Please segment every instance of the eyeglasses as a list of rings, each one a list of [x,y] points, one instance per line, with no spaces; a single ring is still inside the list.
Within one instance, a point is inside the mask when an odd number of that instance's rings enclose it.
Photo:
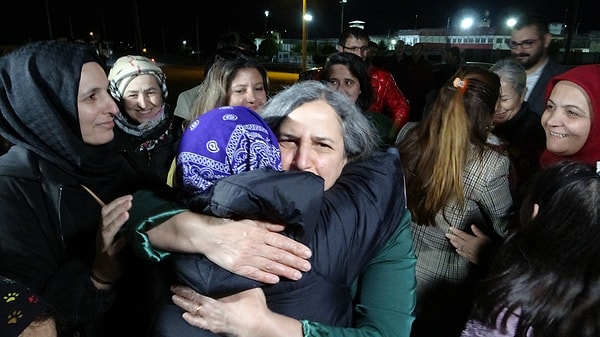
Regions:
[[[342,48],[348,50],[352,52],[365,52],[369,50],[369,48],[368,46],[356,47],[350,47],[342,46]]]
[[[532,48],[534,44],[540,38],[535,38],[537,39],[531,39],[525,40],[519,43],[520,42],[512,41],[508,42],[507,44],[510,49],[515,49],[520,46],[524,49],[528,49]]]

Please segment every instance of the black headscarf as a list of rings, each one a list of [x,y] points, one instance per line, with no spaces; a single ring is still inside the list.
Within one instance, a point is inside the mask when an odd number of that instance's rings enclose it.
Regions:
[[[84,142],[80,130],[77,99],[82,67],[85,63],[96,62],[104,66],[94,48],[88,44],[57,41],[43,41],[29,44],[0,58],[0,134],[15,145],[24,147],[61,168],[65,172],[78,178],[80,182],[94,184],[101,177],[111,176],[119,170],[121,160],[113,151],[112,142],[102,145],[91,145]]]

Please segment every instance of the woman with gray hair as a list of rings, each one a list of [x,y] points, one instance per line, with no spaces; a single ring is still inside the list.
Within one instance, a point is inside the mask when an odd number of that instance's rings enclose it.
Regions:
[[[317,80],[298,83],[276,95],[260,112],[279,139],[282,167],[286,172],[269,172],[262,181],[253,180],[245,181],[242,176],[255,173],[259,170],[237,174],[223,178],[215,184],[211,196],[221,196],[219,184],[234,180],[241,192],[229,188],[216,204],[234,213],[219,216],[245,217],[249,213],[261,220],[264,208],[248,212],[248,204],[232,201],[240,193],[252,194],[251,200],[264,196],[258,206],[269,205],[272,213],[298,206],[292,203],[281,204],[283,196],[304,187],[291,180],[283,181],[281,176],[310,172],[323,178],[325,192],[321,206],[301,211],[303,215],[318,215],[314,229],[305,225],[304,243],[313,250],[312,269],[296,281],[283,280],[274,285],[258,288],[259,284],[233,291],[228,284],[230,297],[221,302],[209,297],[214,281],[211,277],[202,280],[206,283],[194,286],[202,291],[202,295],[189,288],[174,286],[174,302],[187,313],[182,316],[191,326],[181,319],[182,311],[172,306],[164,309],[158,317],[154,332],[154,336],[203,336],[208,332],[194,327],[233,335],[256,336],[316,336],[346,332],[357,336],[368,332],[385,335],[404,331],[400,334],[408,336],[413,318],[415,278],[414,273],[415,261],[409,227],[410,214],[406,208],[403,175],[397,154],[376,151],[376,137],[369,122],[347,97]],[[178,242],[173,238],[168,238],[170,230],[162,225],[147,231],[148,238],[154,247],[145,247],[146,252],[161,247],[161,241]],[[193,224],[176,224],[178,232],[194,233],[198,231]],[[204,267],[198,266],[196,273],[203,273]],[[353,304],[354,300],[361,302],[356,308]],[[241,207],[246,214],[234,210]],[[244,309],[249,300],[251,309]],[[136,234],[145,230],[137,228]]]
[[[371,157],[377,146],[377,134],[375,129],[371,125],[368,120],[362,113],[358,107],[345,96],[340,94],[326,85],[320,83],[311,82],[307,83],[299,83],[294,86],[294,90],[286,90],[281,92],[277,95],[278,99],[267,103],[263,109],[259,111],[261,115],[267,122],[273,130],[277,130],[281,127],[281,123],[296,109],[304,104],[319,101],[323,101],[329,105],[335,112],[340,120],[341,134],[343,138],[344,150],[346,157],[350,161],[365,159]]]
[[[511,176],[511,184],[515,200],[517,200],[521,188],[539,168],[539,158],[545,147],[545,134],[540,121],[540,116],[530,111],[528,103],[524,99],[527,91],[526,84],[526,74],[524,69],[515,59],[507,58],[499,61],[489,69],[500,77],[501,86],[499,100],[494,114],[492,131],[499,139],[501,146],[507,153],[511,162],[512,169]]]

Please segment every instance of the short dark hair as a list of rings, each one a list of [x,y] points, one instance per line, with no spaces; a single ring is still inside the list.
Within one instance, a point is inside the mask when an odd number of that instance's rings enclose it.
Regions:
[[[339,45],[344,46],[346,42],[346,41],[350,36],[354,36],[356,39],[361,40],[365,40],[369,41],[369,37],[367,33],[366,33],[364,29],[357,27],[350,27],[342,31],[342,32],[339,37],[339,42],[338,40]]]
[[[544,16],[537,14],[527,14],[518,18],[516,23],[513,29],[516,30],[520,30],[528,26],[535,26],[540,36],[549,32],[548,27],[548,20]]]

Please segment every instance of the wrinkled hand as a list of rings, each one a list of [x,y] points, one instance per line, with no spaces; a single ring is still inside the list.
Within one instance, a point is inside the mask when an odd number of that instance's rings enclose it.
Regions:
[[[214,263],[232,272],[261,282],[273,284],[279,282],[279,276],[295,280],[301,279],[302,273],[310,270],[311,266],[308,260],[312,253],[308,247],[292,239],[278,233],[283,227],[276,225],[249,220],[242,220],[238,221],[224,221],[220,224],[214,226],[208,235],[202,237],[212,243],[204,255]]]
[[[256,288],[242,292],[216,300],[202,295],[187,287],[181,286],[174,286],[170,288],[174,294],[172,297],[174,303],[185,311],[183,317],[190,325],[228,336],[253,336],[258,334],[259,326],[261,321],[260,317],[269,314],[270,310],[267,308],[266,301],[262,288]]]
[[[488,247],[492,244],[492,240],[488,237],[475,225],[471,225],[471,229],[475,235],[471,235],[454,227],[450,227],[450,232],[445,234],[446,238],[448,238],[451,244],[456,248],[456,252],[461,256],[465,257],[469,261],[475,264],[479,264],[482,259],[487,247]]]
[[[117,238],[118,232],[128,219],[129,215],[128,211],[132,206],[132,195],[127,195],[116,199],[102,208],[102,224],[97,233],[96,238],[96,254],[92,271],[97,277],[103,280],[113,282],[117,280],[122,274],[122,266],[119,258],[121,250],[127,245],[124,237]]]

